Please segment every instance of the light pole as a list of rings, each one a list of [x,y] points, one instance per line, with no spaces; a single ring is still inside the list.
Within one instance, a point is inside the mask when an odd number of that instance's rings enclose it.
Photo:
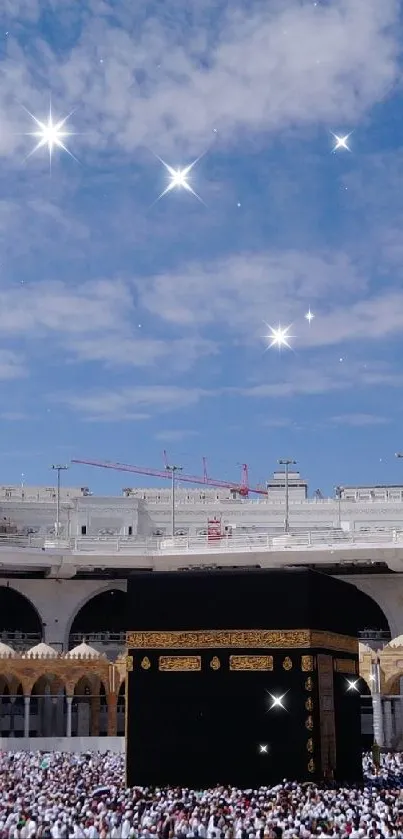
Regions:
[[[55,532],[56,538],[59,538],[60,532],[60,499],[61,477],[61,472],[69,469],[68,465],[52,465],[51,469],[57,472],[57,479],[56,514]]]
[[[171,502],[172,506],[171,511],[171,520],[172,538],[176,537],[175,536],[175,479],[176,473],[182,471],[182,467],[177,465],[167,465],[165,470],[171,474]]]
[[[296,461],[292,459],[279,459],[278,461],[279,465],[285,466],[285,509],[284,532],[289,534],[289,467],[292,465],[296,465]]]
[[[333,489],[335,489],[336,497],[338,501],[338,527],[341,528],[341,506],[342,492],[343,488],[341,486],[337,486]]]

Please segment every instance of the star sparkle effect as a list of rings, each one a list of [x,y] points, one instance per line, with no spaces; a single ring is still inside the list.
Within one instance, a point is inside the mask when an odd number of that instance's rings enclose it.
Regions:
[[[272,701],[272,705],[268,708],[266,713],[276,708],[279,708],[283,710],[287,710],[285,706],[283,701],[285,698],[287,692],[280,696],[275,696],[268,691],[266,691],[266,692]]]
[[[335,141],[335,145],[333,149],[333,153],[341,149],[348,150],[346,151],[351,151],[350,146],[349,148],[348,141],[352,132],[344,136],[338,136],[332,132],[332,135]]]
[[[170,177],[170,180],[167,186],[157,198],[154,203],[158,202],[158,201],[171,191],[177,189],[183,189],[186,191],[191,193],[199,202],[203,204],[205,203],[189,182],[189,176],[194,167],[199,161],[203,155],[202,154],[186,167],[176,169],[168,164],[156,154],[157,159],[160,161],[167,171]]]
[[[359,680],[349,680],[348,683],[348,691],[354,691],[352,690],[358,691],[359,687],[358,689]]]
[[[270,342],[267,348],[268,349],[275,347],[279,348],[277,349],[286,348],[291,349],[291,344],[290,346],[289,340],[293,338],[289,333],[291,326],[283,327],[280,325],[276,328],[271,327],[267,322],[266,325],[270,331],[269,334],[263,337]]]
[[[268,745],[266,744],[260,744],[259,747],[259,753],[262,754],[268,754]]]
[[[315,315],[311,312],[310,307],[305,315],[305,319],[308,321],[309,325],[310,325],[312,321],[315,317]]]
[[[53,118],[51,105],[50,104],[48,118],[46,122],[40,120],[31,113],[28,109],[24,108],[37,125],[38,130],[32,132],[28,132],[26,136],[31,136],[38,139],[37,144],[29,154],[27,159],[44,147],[48,147],[49,157],[49,165],[51,169],[53,151],[55,148],[63,150],[71,157],[78,162],[74,155],[70,151],[67,147],[64,142],[68,137],[75,136],[73,132],[66,130],[66,124],[73,112],[72,112],[62,119],[55,122]]]

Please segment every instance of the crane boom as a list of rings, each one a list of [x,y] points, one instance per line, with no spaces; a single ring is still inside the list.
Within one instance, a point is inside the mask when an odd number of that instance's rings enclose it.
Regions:
[[[263,495],[267,495],[266,490],[259,488],[253,488],[248,486],[248,469],[246,464],[242,464],[242,481],[238,484],[208,477],[206,469],[203,477],[177,473],[176,477],[176,481],[184,482],[221,488],[231,489],[237,492],[243,496],[247,496],[251,493]],[[171,480],[172,478],[171,472],[167,470],[158,470],[115,462],[78,459],[71,459],[73,464],[85,465],[98,468],[109,469],[117,471],[128,472]]]

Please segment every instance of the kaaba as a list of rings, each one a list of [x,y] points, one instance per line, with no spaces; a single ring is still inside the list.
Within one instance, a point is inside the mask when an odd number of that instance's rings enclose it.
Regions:
[[[138,575],[129,579],[128,586],[127,682],[126,721],[126,776],[128,786],[182,786],[200,789],[225,783],[247,789],[287,780],[357,782],[362,780],[360,713],[357,628],[355,614],[354,587],[333,577],[306,569],[269,570],[189,571]]]

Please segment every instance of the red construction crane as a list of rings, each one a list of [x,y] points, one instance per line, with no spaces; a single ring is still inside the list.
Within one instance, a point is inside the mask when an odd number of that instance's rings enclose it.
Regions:
[[[176,481],[208,486],[226,488],[233,490],[243,497],[248,497],[249,493],[263,495],[267,495],[266,489],[249,487],[248,482],[248,468],[247,464],[242,464],[242,475],[240,484],[225,481],[208,477],[207,471],[206,462],[204,457],[203,461],[204,467],[204,473],[203,477],[184,474],[181,472],[176,473]],[[166,469],[162,471],[148,468],[125,464],[106,461],[87,460],[79,459],[74,459],[70,462],[76,464],[133,473],[172,480],[172,473]]]

